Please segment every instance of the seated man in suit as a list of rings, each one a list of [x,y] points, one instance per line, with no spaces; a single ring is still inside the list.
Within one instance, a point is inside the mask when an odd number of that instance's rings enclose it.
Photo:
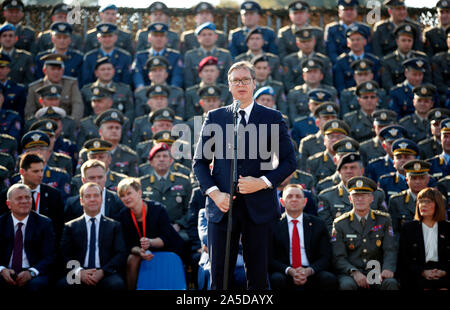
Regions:
[[[116,290],[120,290],[125,289],[125,284],[120,274],[126,263],[126,247],[120,223],[101,214],[103,190],[101,186],[92,182],[87,182],[80,189],[80,202],[83,207],[84,214],[76,219],[65,224],[60,249],[65,264],[72,260],[79,261],[79,267],[75,271],[75,278],[73,284],[69,279],[69,274],[58,282],[59,286],[63,288],[77,288],[96,287],[101,289]]]
[[[49,267],[53,264],[55,257],[54,249],[55,243],[55,237],[50,219],[32,211],[32,205],[31,190],[27,185],[21,184],[14,184],[9,189],[7,193],[7,204],[11,212],[0,216],[0,290],[4,291],[5,288],[18,287],[31,291],[35,291],[47,287],[49,280]]]
[[[331,262],[332,250],[328,232],[325,223],[319,218],[302,212],[307,202],[304,195],[302,186],[297,184],[289,184],[284,188],[281,202],[286,211],[280,220],[274,223],[272,239],[272,251],[270,261],[270,279],[273,290],[285,288],[292,289],[309,289],[313,288],[318,289],[333,290],[337,289],[337,279],[333,274],[328,271],[331,266]]]
[[[107,170],[105,165],[102,161],[94,159],[90,159],[83,164],[81,168],[81,178],[83,183],[92,182],[98,184],[101,188],[103,192],[102,195],[102,202],[100,212],[101,214],[110,218],[118,220],[118,217],[120,212],[124,206],[116,193],[106,188],[105,188],[107,177]],[[69,198],[64,209],[64,221],[67,222],[76,218],[77,218],[83,214],[83,210],[80,203],[80,198],[78,194]]]

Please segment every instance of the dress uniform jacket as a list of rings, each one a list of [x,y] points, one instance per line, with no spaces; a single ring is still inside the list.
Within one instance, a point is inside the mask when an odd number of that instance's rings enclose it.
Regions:
[[[25,50],[19,49],[16,46],[13,50],[10,55],[11,60],[10,67],[9,79],[17,83],[23,84],[27,86],[35,80],[35,70],[33,58],[33,55],[29,52]],[[1,47],[0,52],[7,53]]]
[[[8,134],[2,133],[0,133],[0,152],[7,153],[11,155],[15,160],[18,156],[17,151],[18,146],[17,144],[17,140],[12,136]]]
[[[54,46],[51,40],[52,32],[52,30],[46,30],[46,31],[39,33],[37,40],[36,47],[36,53],[39,53],[53,48]],[[69,46],[70,49],[76,49],[81,51],[85,50],[83,48],[83,41],[81,35],[77,33],[72,33],[70,34],[71,38],[71,42]]]
[[[263,56],[264,55],[268,58],[271,71],[271,76],[274,80],[281,81],[282,81],[282,73],[281,64],[279,56],[269,53],[263,52]],[[251,61],[255,56],[249,51],[246,52],[241,54],[235,57],[234,62],[242,61],[246,61],[251,62]]]
[[[439,95],[439,99],[442,105],[445,102],[448,89],[450,88],[450,53],[447,51],[438,53],[432,57],[431,66],[432,67],[433,81],[438,91]]]
[[[122,49],[127,51],[130,55],[134,55],[134,43],[131,36],[131,32],[124,30],[118,28],[116,34],[117,32],[117,40],[115,46]],[[89,29],[86,34],[84,50],[86,54],[91,51],[100,47],[100,44],[97,38],[97,28]]]
[[[173,85],[163,84],[165,86],[169,88],[168,107],[174,111],[176,116],[182,117],[184,116],[185,102],[185,93],[183,89],[177,86]],[[150,85],[134,93],[135,99],[135,117],[147,115],[150,113],[150,108],[147,103],[148,99],[147,94],[148,87],[153,86]]]
[[[307,56],[301,51],[297,52],[292,54],[287,55],[282,61],[283,68],[284,72],[283,77],[283,82],[285,86],[286,91],[289,92],[293,87],[304,84],[304,80],[302,76],[302,63],[305,59],[309,58],[314,57],[320,60],[323,65],[322,69],[323,77],[322,83],[329,86],[333,86],[333,77],[332,64],[330,60],[326,55],[316,52],[314,52]]]
[[[340,94],[339,100],[340,112],[341,117],[347,113],[361,109],[357,99],[356,90],[356,86],[354,86],[343,90]],[[377,109],[388,109],[389,102],[388,97],[385,90],[379,87],[376,92],[379,99],[377,105]]]
[[[77,79],[72,77],[63,76],[61,81],[57,84],[62,87],[62,91],[60,101],[60,107],[64,109],[68,115],[74,118],[74,120],[78,123],[83,116],[84,110],[84,106],[79,88]],[[39,96],[36,91],[36,90],[45,85],[54,84],[49,81],[47,77],[45,77],[30,84],[28,90],[28,94],[25,109],[25,118],[27,119],[33,117],[35,112],[41,107],[39,100]]]
[[[442,26],[438,25],[438,26],[425,29],[424,34],[424,50],[430,58],[438,53],[443,52],[447,52],[448,49],[446,41],[446,37],[445,30]]]
[[[217,58],[218,60],[217,66],[220,72],[216,82],[224,84],[228,84],[227,73],[233,62],[231,55],[229,51],[225,49],[215,47],[213,50],[208,53],[202,48],[197,48],[186,52],[184,56],[184,84],[186,88],[202,82],[198,74],[198,66],[202,59],[208,56],[212,56]]]
[[[113,192],[117,192],[117,187],[120,181],[128,176],[111,170],[106,171],[106,179],[105,188]],[[71,195],[74,196],[79,194],[79,190],[83,184],[81,178],[81,174],[78,174],[73,177],[72,178],[70,186],[71,191]]]
[[[179,163],[175,162],[170,166],[169,171],[183,174],[189,177],[191,170],[187,167]],[[144,162],[146,163],[143,163],[138,166],[139,170],[139,176],[142,177],[142,176],[154,174],[154,169],[150,164],[149,162]]]
[[[151,48],[144,51],[137,52],[132,66],[132,78],[135,89],[142,86],[149,85],[150,81],[148,77],[148,71],[145,65],[149,57],[158,55],[166,57],[167,61],[169,62],[167,82],[168,84],[180,87],[183,87],[183,72],[184,66],[182,57],[179,51],[170,48],[166,48],[158,53]]]
[[[313,194],[315,193],[315,189],[314,188],[315,182],[313,176],[309,173],[296,169],[298,170],[294,171],[289,183],[292,184],[298,184],[302,185],[303,188],[308,190],[312,192]]]
[[[0,134],[7,134],[13,137],[18,140],[19,142],[22,136],[22,122],[23,122],[18,112],[11,110],[4,109],[0,109]]]
[[[324,142],[322,133],[319,130],[316,134],[312,134],[307,136],[300,141],[299,152],[300,156],[299,165],[300,170],[305,171],[307,167],[307,159],[311,156],[317,153],[325,150]]]
[[[283,28],[279,29],[277,37],[278,39],[278,47],[280,60],[291,54],[298,52],[298,48],[296,44],[296,37],[295,33],[302,28],[298,28],[293,24],[282,27]],[[316,39],[315,50],[316,52],[324,54],[325,52],[324,34],[322,29],[318,27],[314,27],[309,25],[305,25],[304,27],[312,28],[314,38]]]
[[[382,146],[382,141],[376,136],[369,140],[360,143],[359,154],[360,152],[362,162],[365,168],[370,160],[385,156],[387,154]]]
[[[379,57],[382,57],[396,50],[397,47],[395,37],[394,30],[397,26],[389,19],[387,20],[383,20],[379,22],[374,25],[374,30],[372,40],[372,49],[373,53]],[[422,39],[420,33],[421,26],[417,23],[409,19],[407,19],[404,21],[416,29],[415,34],[413,49],[415,50],[422,51],[423,47]]]
[[[367,276],[368,270],[366,269],[367,263],[371,260],[375,260],[381,263],[381,270],[385,270],[396,271],[397,257],[397,247],[394,240],[391,219],[388,213],[383,212],[376,210],[370,210],[364,230],[353,211],[348,212],[335,219],[331,239],[334,256],[334,265],[338,274],[349,275],[351,270],[358,270]]]
[[[450,162],[446,160],[444,155],[442,153],[438,155],[433,157],[432,158],[427,160],[427,162],[431,163],[430,173],[434,178],[439,179],[448,175],[450,175]]]
[[[143,29],[137,31],[136,38],[136,52],[145,51],[152,47],[151,46],[150,42],[148,42],[148,30],[141,30]],[[168,30],[166,33],[167,39],[168,37],[168,42],[166,47],[175,50],[179,50],[180,46],[180,41],[178,33],[171,30]]]
[[[324,191],[331,188],[332,187],[337,185],[341,182],[341,178],[339,172],[337,171],[332,175],[327,177],[319,181],[316,186],[316,190],[319,195]]]
[[[15,33],[18,39],[18,40],[15,45],[16,48],[25,50],[33,54],[36,52],[36,44],[35,40],[36,36],[35,31],[32,27],[26,26],[21,23],[17,23],[19,24],[13,26],[15,26]]]
[[[416,197],[412,193],[410,189],[407,189],[399,193],[392,195],[389,202],[389,213],[392,219],[393,228],[395,233],[399,233],[403,224],[410,221],[414,219],[416,208]]]
[[[440,140],[439,141],[435,135],[431,137],[423,140],[418,143],[420,158],[424,160],[429,159],[438,155],[442,153],[442,146]]]
[[[197,39],[197,35],[195,33],[195,29],[191,30],[185,31],[181,34],[180,43],[180,52],[183,54],[190,50],[200,47],[199,43]],[[219,36],[216,42],[216,46],[220,48],[226,49],[228,45],[228,41],[227,37],[223,31],[215,29],[215,33]]]
[[[61,153],[53,152],[52,153],[47,161],[47,165],[60,168],[64,170],[68,173],[70,177],[73,175],[73,165],[72,158],[69,156]]]
[[[430,125],[430,121],[426,118],[422,120],[416,113],[414,113],[404,117],[400,119],[399,124],[408,130],[408,137],[412,140],[417,143],[420,141],[430,137],[431,136]]]
[[[385,155],[385,156],[369,160],[367,167],[366,165],[365,174],[366,176],[377,182],[382,175],[387,174],[391,172],[396,172],[396,169],[394,168],[392,159],[390,158],[388,154]]]
[[[23,84],[19,84],[11,80],[6,80],[5,84],[3,84],[3,93],[4,101],[2,107],[4,109],[12,110],[18,112],[23,121],[25,118],[25,111],[27,96],[27,89]]]
[[[318,216],[326,223],[329,233],[331,234],[333,223],[334,220],[345,213],[351,211],[353,207],[349,199],[349,193],[342,181],[339,184],[327,189],[324,189],[318,196]],[[373,193],[374,199],[370,206],[371,210],[377,210],[387,212],[387,206],[385,200],[385,195],[382,189],[379,188]]]
[[[83,57],[84,57],[83,53],[75,49],[70,49],[64,54],[68,57],[64,62],[64,73],[66,76],[70,76],[78,79],[80,85],[81,85],[82,73]],[[47,54],[56,53],[56,50],[52,49],[48,49],[37,54],[35,61],[35,75],[37,79],[45,77],[42,69],[44,65],[44,61],[40,60],[40,58]]]
[[[300,117],[296,119],[296,120],[293,124],[291,130],[291,136],[292,138],[297,144],[298,145],[302,139],[308,135],[318,133],[316,132],[320,129],[315,125],[316,119],[312,116],[303,116],[305,117]]]
[[[343,120],[349,125],[351,129],[350,136],[356,140],[360,143],[371,138],[375,136],[375,132],[373,126],[373,122],[372,117],[367,115],[361,109],[356,111],[350,112],[344,115]]]
[[[323,150],[325,151],[317,153],[308,158],[306,164],[306,171],[312,174],[316,181],[317,182],[322,179],[333,174],[336,170],[336,165],[334,162],[333,157],[329,154],[327,150]]]
[[[246,27],[240,27],[230,31],[228,41],[229,41],[228,48],[233,58],[243,53],[247,52],[248,48],[246,44],[246,37],[250,29]],[[275,32],[271,28],[264,26],[257,26],[261,28],[264,40],[263,51],[278,55],[278,49]]]
[[[404,190],[408,189],[408,185],[406,181],[404,176],[401,176],[397,171],[395,172],[391,172],[387,174],[381,176],[378,181],[379,185],[379,187],[383,189],[385,191],[386,195],[386,200],[388,203],[391,197],[391,196],[401,192]]]
[[[58,167],[54,167],[47,165],[44,168],[44,174],[43,178],[42,183],[49,185],[59,190],[61,193],[64,203],[70,195],[70,176],[65,170]]]
[[[115,71],[113,81],[118,82],[126,83],[131,85],[131,79],[132,77],[131,72],[132,58],[131,54],[127,51],[123,49],[115,47],[111,53],[110,60],[114,67]],[[99,47],[98,49],[94,49],[86,53],[84,57],[82,69],[82,77],[81,84],[84,85],[94,82],[95,80],[94,72],[95,70],[97,59],[102,57],[107,56]]]
[[[389,95],[390,97],[389,108],[397,113],[397,117],[400,119],[407,115],[414,113],[415,109],[413,103],[414,95],[413,91],[413,87],[409,84],[407,80],[406,80],[391,88]]]
[[[184,120],[188,120],[193,117],[198,115],[202,115],[204,112],[199,102],[201,98],[198,96],[198,91],[201,87],[206,86],[202,81],[200,83],[187,88],[186,90],[185,97],[184,114],[180,115]],[[228,89],[227,85],[219,83],[214,85],[221,89],[221,94],[220,98],[223,105],[227,105],[232,103],[233,99],[231,94]]]
[[[67,117],[62,118],[62,125],[63,127],[60,136],[62,138],[65,140],[69,140],[73,145],[75,145],[77,140],[76,137],[78,133],[78,127],[74,119],[70,116],[65,116]],[[38,120],[37,118],[33,117],[28,119],[25,122],[24,128],[24,132],[27,132],[31,125]],[[56,144],[59,142],[55,142],[55,147],[56,149]]]

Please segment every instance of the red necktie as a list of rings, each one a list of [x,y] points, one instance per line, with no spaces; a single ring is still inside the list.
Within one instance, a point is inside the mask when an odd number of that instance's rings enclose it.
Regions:
[[[298,220],[294,220],[290,221],[294,224],[292,235],[292,267],[294,268],[301,267],[302,265],[301,259],[300,238],[299,233],[297,227]]]

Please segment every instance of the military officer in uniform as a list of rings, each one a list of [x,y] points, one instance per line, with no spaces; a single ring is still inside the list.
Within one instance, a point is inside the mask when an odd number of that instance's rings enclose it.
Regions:
[[[374,65],[372,61],[368,59],[361,59],[353,61],[350,65],[353,72],[353,79],[357,86],[350,87],[340,92],[339,102],[341,110],[341,116],[345,115],[346,113],[358,110],[360,106],[358,102],[358,97],[356,94],[356,89],[361,83],[374,80],[374,74],[372,69]],[[382,88],[377,88],[376,93],[378,97],[378,101],[377,106],[378,109],[388,109],[388,97],[385,90]]]
[[[92,86],[91,93],[92,91],[91,104],[93,113],[80,121],[80,130],[77,136],[77,145],[83,145],[85,141],[94,138],[98,137],[98,128],[95,123],[96,117],[105,112],[111,109],[113,105],[113,98],[115,90],[101,86]],[[121,142],[127,145],[131,144],[131,127],[132,125],[131,120],[124,116],[122,130],[121,135],[122,133]],[[124,115],[121,111],[121,115]]]
[[[333,222],[335,218],[339,217],[345,213],[351,211],[353,207],[349,199],[349,194],[347,185],[349,180],[354,177],[359,177],[363,175],[364,169],[362,165],[361,159],[358,153],[350,152],[341,157],[337,164],[337,170],[340,181],[337,185],[327,188],[320,192],[318,196],[318,215],[327,225],[329,233],[331,234]],[[387,211],[387,206],[385,202],[385,195],[382,189],[376,188],[373,194],[374,198],[373,202],[369,205],[372,210]]]
[[[151,150],[149,156],[150,163],[154,170],[153,174],[142,176],[140,179],[143,190],[143,197],[155,201],[157,201],[164,205],[168,212],[169,220],[175,229],[185,241],[190,240],[186,231],[187,226],[189,201],[191,196],[192,188],[188,177],[180,173],[170,171],[170,167],[173,163],[173,159],[170,152],[170,147],[165,143],[157,143]]]
[[[331,238],[333,249],[333,261],[338,277],[340,290],[356,290],[360,288],[372,288],[376,287],[382,290],[399,290],[399,282],[394,278],[397,262],[397,247],[395,242],[391,219],[388,213],[369,209],[374,197],[374,193],[377,188],[376,183],[371,179],[361,176],[350,178],[347,183],[352,210],[343,214],[334,220]],[[373,267],[367,264],[372,260],[380,262],[381,273],[377,279],[382,283],[377,285],[370,284],[368,280],[369,273]]]
[[[393,165],[392,143],[396,140],[407,136],[407,130],[403,127],[395,124],[387,126],[380,131],[379,135],[381,142],[382,147],[385,151],[385,155],[375,158],[369,160],[365,170],[365,176],[366,176],[377,182],[381,176],[396,171]]]
[[[339,140],[333,144],[332,148],[335,153],[333,160],[337,165],[342,157],[349,153],[358,153],[359,149],[359,143],[351,137],[346,137],[340,140]],[[334,173],[329,176],[322,179],[317,183],[316,187],[317,193],[319,193],[326,189],[334,186],[341,182],[341,177],[337,168]]]
[[[37,80],[29,85],[27,99],[25,107],[25,119],[31,118],[41,106],[37,89],[41,88],[42,86],[55,84],[61,86],[61,94],[59,106],[65,110],[67,114],[71,116],[76,122],[78,124],[83,116],[84,111],[84,107],[80,91],[78,86],[78,82],[76,78],[63,75],[64,71],[64,55],[56,54],[48,54],[44,63],[43,71],[44,73],[44,78]]]
[[[450,46],[450,27],[447,27],[445,34],[446,42],[447,49],[434,55],[431,59],[432,72],[433,76],[433,81],[437,88],[439,93],[439,100],[441,103],[445,103],[447,99],[447,93],[450,86],[450,53],[447,51]]]
[[[89,140],[84,143],[83,148],[87,156],[87,160],[99,160],[105,164],[106,175],[106,179],[105,188],[114,192],[116,192],[118,184],[122,179],[128,177],[121,173],[114,171],[110,170],[110,165],[112,160],[112,156],[111,151],[112,145],[110,142],[103,140],[99,138],[94,138]],[[82,184],[81,174],[76,174],[71,181],[71,191],[72,195],[77,195]]]
[[[308,93],[309,100],[308,105],[310,112],[309,116],[298,117],[292,125],[291,134],[292,139],[298,144],[299,144],[301,140],[308,135],[314,134],[319,130],[318,123],[317,119],[321,116],[328,120],[337,118],[339,107],[334,103],[330,101],[331,97],[331,94],[324,90],[316,89],[309,92]]]
[[[198,68],[199,64],[205,57],[212,56],[217,58],[218,60],[217,66],[220,72],[216,82],[228,85],[227,76],[228,71],[233,61],[230,52],[227,50],[216,46],[218,36],[216,32],[215,33],[216,28],[214,24],[210,22],[207,22],[197,27],[195,31],[200,47],[187,51],[184,56],[184,84],[186,88],[192,86],[201,82],[198,73]]]
[[[301,85],[296,86],[288,92],[287,98],[289,117],[291,123],[294,123],[297,118],[308,114],[308,105],[309,99],[307,94],[312,90],[318,89],[326,91],[332,95],[330,101],[336,101],[337,96],[337,92],[334,87],[322,84],[323,78],[325,74],[323,70],[323,65],[321,61],[315,57],[311,59],[304,59],[302,63],[302,73],[305,83]]]
[[[436,92],[436,86],[429,84],[423,84],[419,86],[416,86],[413,90],[414,95],[413,104],[415,112],[404,117],[400,119],[399,124],[408,129],[408,137],[416,143],[431,136],[430,127],[430,123],[427,116],[429,112],[433,107],[434,103],[433,98]]]
[[[49,136],[45,133],[41,131],[36,130],[27,132],[22,138],[21,143],[22,148],[25,153],[30,152],[36,152],[41,155],[45,162],[44,175],[42,183],[49,185],[60,190],[64,203],[70,194],[70,176],[65,170],[58,167],[51,166],[46,162],[49,157],[49,150],[50,140]],[[16,182],[20,180],[17,178]]]
[[[72,27],[69,23],[61,22],[57,22],[52,24],[50,28],[52,32],[51,37],[54,47],[50,49],[41,52],[36,55],[35,62],[36,65],[35,70],[35,74],[37,78],[42,78],[43,74],[42,70],[43,64],[46,58],[44,56],[52,53],[65,55],[64,64],[64,75],[77,78],[80,83],[82,77],[81,72],[83,61],[83,53],[70,47]]]
[[[310,13],[309,15],[310,7],[306,1],[293,1],[288,5],[289,17],[291,24],[280,28],[277,35],[278,41],[279,57],[282,59],[291,54],[299,51],[296,41],[296,32],[303,28],[309,28],[313,33],[316,40],[315,51],[324,54],[325,52],[325,46],[323,38],[323,30],[318,27],[309,26],[309,21]]]
[[[431,158],[426,161],[431,164],[430,173],[435,179],[439,179],[445,177],[450,174],[450,118],[445,118],[447,119],[442,120],[440,124],[441,130],[441,137],[442,153]]]
[[[415,58],[419,58],[423,61],[416,63],[418,70],[424,72],[423,80],[426,82],[431,82],[431,69],[429,64],[427,55],[423,52],[412,49],[416,29],[409,24],[402,24],[397,27],[394,32],[397,49],[389,54],[385,55],[381,60],[381,80],[383,88],[388,91],[394,86],[404,81],[406,76],[405,69],[406,66],[411,67],[411,62],[406,65],[407,61],[412,61],[411,58],[418,61],[419,60]]]
[[[423,140],[418,143],[419,148],[420,152],[420,158],[424,160],[429,159],[435,156],[440,154],[442,152],[441,139],[441,130],[440,124],[443,119],[450,117],[450,110],[442,108],[436,108],[429,111],[427,117],[430,124],[431,137]]]
[[[348,52],[346,32],[349,27],[356,25],[361,28],[369,42],[371,38],[371,28],[367,25],[356,21],[358,12],[359,0],[339,0],[337,4],[338,8],[339,21],[330,23],[325,26],[325,38],[327,54],[333,64],[336,62],[338,57],[343,53]],[[366,53],[371,51],[370,43],[365,48]]]
[[[38,130],[43,132],[47,134],[50,139],[50,143],[48,147],[48,156],[46,161],[49,166],[58,167],[63,169],[69,174],[70,178],[73,174],[74,169],[71,157],[65,154],[56,152],[54,147],[57,138],[55,133],[59,125],[54,121],[49,119],[42,119],[38,120],[31,125],[29,130],[32,131]]]
[[[368,42],[368,39],[366,29],[356,24],[355,25],[349,26],[346,31],[347,45],[350,50],[339,55],[333,67],[334,86],[340,94],[344,89],[357,85],[353,77],[353,71],[351,65],[352,61],[366,59],[372,61],[371,67],[373,74],[373,80],[379,81],[379,77],[380,63],[378,57],[372,54],[365,52],[364,49]]]
[[[430,179],[429,170],[431,166],[429,163],[421,160],[413,160],[404,164],[403,168],[406,172],[406,176],[407,188],[399,193],[392,195],[389,201],[389,212],[392,219],[393,228],[395,234],[399,234],[404,223],[413,220],[416,213],[416,199],[417,195],[420,191],[428,186]]]
[[[200,2],[194,7],[196,28],[204,23],[209,22],[214,23],[214,19],[215,9],[213,5],[207,2]],[[198,48],[200,46],[195,33],[195,29],[191,29],[183,32],[180,39],[180,52],[183,54],[192,49]],[[228,39],[224,32],[217,29],[215,31],[218,36],[216,46],[222,48],[226,49],[228,44]]]
[[[16,35],[18,39],[15,48],[25,50],[33,54],[35,53],[36,47],[35,39],[36,35],[34,29],[28,26],[23,25],[21,21],[23,19],[25,6],[21,0],[5,0],[2,4],[3,17],[5,18],[5,22],[14,25],[16,31]]]
[[[120,110],[128,119],[133,120],[135,116],[135,109],[133,93],[129,84],[120,82],[115,82],[113,78],[115,74],[115,68],[109,57],[103,57],[97,59],[94,72],[96,78],[96,81],[92,83],[84,85],[81,90],[85,111],[85,115],[89,115],[92,113],[91,100],[93,95],[92,92],[93,87],[100,86],[113,90],[114,90],[113,98],[113,108]]]
[[[150,111],[147,94],[149,88],[155,85],[164,85],[169,89],[168,100],[168,106],[173,110],[177,116],[184,117],[183,113],[185,108],[185,98],[183,89],[177,86],[167,84],[168,72],[170,65],[166,58],[162,56],[151,56],[147,61],[145,66],[148,71],[148,77],[150,81],[150,85],[140,89],[139,91],[135,92],[136,103],[135,108],[135,117],[148,115]]]
[[[208,87],[213,87],[215,94],[219,94],[220,101],[226,105],[232,103],[232,97],[226,84],[218,83],[217,79],[220,73],[218,66],[218,58],[213,56],[208,56],[201,60],[198,66],[198,76],[202,79],[200,83],[187,88],[185,95],[184,113],[181,115],[185,121],[195,116],[203,114],[203,109],[200,103],[200,89]],[[215,91],[217,87],[218,91]]]
[[[395,172],[391,172],[380,177],[378,183],[380,188],[384,190],[386,194],[386,201],[389,202],[391,197],[395,194],[407,189],[406,172],[403,165],[412,160],[418,159],[419,151],[417,144],[410,140],[405,138],[401,138],[394,141],[392,145],[393,163],[393,167],[395,168]]]
[[[24,113],[26,98],[26,89],[23,84],[19,84],[9,79],[9,77],[11,70],[11,59],[8,55],[4,53],[0,53],[0,86],[2,90],[3,104],[4,109],[12,110],[17,112],[23,120],[24,118]]]
[[[376,108],[378,101],[377,91],[379,87],[375,81],[362,82],[357,86],[356,93],[358,97],[358,102],[360,106],[360,109],[355,111],[350,112],[344,115],[343,120],[351,127],[351,131],[350,135],[360,143],[375,136],[375,133],[373,125],[373,114]]]
[[[424,50],[430,58],[431,57],[439,52],[443,52],[447,53],[448,49],[446,41],[447,40],[446,29],[450,24],[450,2],[446,0],[441,0],[436,3],[435,7],[437,12],[437,16],[439,23],[434,27],[430,27],[424,30]]]
[[[307,159],[306,164],[306,172],[311,173],[317,182],[324,178],[333,174],[336,170],[336,166],[334,159],[336,153],[333,149],[333,144],[349,135],[350,129],[348,125],[342,120],[337,119],[335,120],[331,120],[326,123],[325,124],[323,129],[324,133],[324,138],[323,143],[325,146],[325,150],[312,155]]]
[[[131,81],[132,75],[131,76],[132,55],[127,51],[115,45],[118,39],[118,29],[115,24],[107,23],[101,23],[96,26],[97,31],[96,38],[99,43],[99,47],[91,50],[86,53],[84,57],[82,69],[82,79],[81,84],[84,85],[94,82],[95,80],[94,70],[98,59],[106,56],[109,57],[111,62],[114,66],[115,72],[113,80],[116,82],[126,83],[131,85]]]
[[[256,27],[248,32],[245,39],[246,43],[248,49],[247,52],[241,54],[235,57],[234,62],[242,61],[246,61],[251,62],[253,58],[258,56],[265,55],[269,63],[271,74],[272,79],[279,81],[282,81],[282,74],[280,62],[280,58],[272,53],[264,52],[263,48],[264,42],[263,32],[260,27]]]
[[[375,137],[360,143],[360,150],[359,150],[364,167],[366,167],[369,161],[375,158],[381,157],[387,154],[386,153],[382,145],[382,139],[380,135],[382,129],[392,124],[396,123],[397,117],[396,113],[389,110],[382,109],[378,110],[375,110],[372,115],[373,117],[373,128],[375,133]]]
[[[16,139],[10,135],[4,133],[0,133],[0,152],[10,154],[13,158],[15,160],[17,159],[18,153],[17,148],[18,150],[18,144]]]
[[[109,4],[101,7],[99,9],[100,24],[107,23],[113,25],[117,30],[116,34],[118,39],[113,43],[116,47],[126,51],[131,55],[135,54],[134,53],[134,42],[129,31],[120,29],[116,24],[117,18],[117,7],[113,4]],[[87,53],[93,50],[101,47],[101,43],[98,39],[98,35],[103,33],[98,27],[96,27],[87,31],[85,40],[85,44],[84,49],[86,54]]]
[[[281,113],[287,115],[288,113],[288,109],[286,101],[285,89],[283,83],[280,81],[273,79],[271,75],[271,70],[270,61],[266,54],[263,54],[253,57],[250,62],[253,64],[255,71],[256,91],[263,87],[271,87],[274,91],[276,107]],[[227,88],[227,93],[229,93],[228,90]]]
[[[51,11],[51,19],[52,23],[62,22],[63,23],[67,23],[67,17],[72,8],[64,3],[59,3],[54,5]],[[49,29],[38,34],[36,46],[36,54],[53,48],[54,46],[51,38],[52,36],[52,31],[53,30]],[[75,49],[83,51],[83,41],[81,35],[72,31],[70,34],[71,39],[69,47],[71,49]]]
[[[264,26],[258,26],[261,15],[261,7],[256,1],[245,1],[241,4],[240,11],[240,15],[243,26],[230,31],[228,40],[229,42],[228,48],[233,58],[247,51],[247,47],[245,43],[245,38],[248,32],[256,27],[261,27],[263,32],[264,42],[263,51],[278,55],[278,50],[275,32],[271,28]]]
[[[10,58],[10,65],[11,71],[9,75],[9,78],[16,83],[20,83],[25,85],[29,84],[35,80],[34,71],[33,55],[28,51],[20,49],[16,46],[17,39],[16,28],[12,24],[4,23],[0,28],[0,52],[7,54]]]
[[[394,32],[396,28],[402,24],[410,25],[410,27],[414,29],[414,33],[412,37],[414,42],[413,48],[414,50],[423,51],[423,46],[420,32],[421,26],[417,23],[408,18],[408,13],[404,0],[386,0],[382,3],[388,8],[388,12],[390,16],[389,19],[380,21],[374,25],[374,31],[372,41],[372,45],[373,53],[380,58],[395,51],[396,47],[395,43],[397,36]]]
[[[330,59],[324,54],[315,51],[315,46],[317,46],[317,40],[314,34],[314,28],[308,27],[299,30],[295,33],[298,52],[287,55],[282,60],[284,73],[283,82],[287,91],[305,82],[302,74],[302,63],[307,59],[316,59],[321,60],[323,77],[323,83],[330,86],[333,86],[332,70],[332,65]]]
[[[22,127],[23,121],[18,112],[10,109],[3,109],[4,103],[3,87],[0,87],[0,134],[7,134],[13,137],[19,141],[22,135]]]
[[[156,23],[162,23],[168,25],[169,14],[169,10],[167,6],[162,2],[157,1],[152,3],[149,7],[149,24]],[[145,51],[151,48],[151,44],[148,39],[149,32],[148,29],[139,29],[137,32],[135,40],[136,40],[136,52]],[[178,33],[173,31],[169,29],[167,32],[167,36],[168,40],[167,47],[175,50],[179,50],[180,39]]]
[[[183,87],[183,70],[184,68],[182,56],[177,50],[168,47],[168,27],[166,24],[158,22],[159,23],[153,23],[148,26],[148,41],[152,44],[149,49],[137,52],[132,66],[133,78],[133,82],[136,93],[143,87],[150,84],[148,76],[148,71],[145,66],[149,58],[153,56],[162,56],[166,58],[169,64],[168,69],[168,76],[167,78],[168,84],[180,87]]]
[[[420,86],[422,83],[424,75],[426,62],[421,58],[411,58],[413,59],[408,59],[403,62],[404,70],[404,75],[406,78],[404,81],[392,87],[389,92],[389,97],[391,98],[389,104],[389,108],[397,113],[397,117],[400,119],[407,115],[414,113],[414,107],[413,103],[414,93],[413,91],[414,87]]]

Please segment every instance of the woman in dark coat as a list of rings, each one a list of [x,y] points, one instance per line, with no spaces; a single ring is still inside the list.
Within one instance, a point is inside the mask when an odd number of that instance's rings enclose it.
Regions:
[[[401,283],[403,288],[412,289],[449,289],[450,285],[450,223],[444,218],[446,213],[444,200],[442,195],[437,189],[428,187],[419,192],[417,196],[416,212],[414,220],[405,224],[402,228],[400,238],[398,267]]]

